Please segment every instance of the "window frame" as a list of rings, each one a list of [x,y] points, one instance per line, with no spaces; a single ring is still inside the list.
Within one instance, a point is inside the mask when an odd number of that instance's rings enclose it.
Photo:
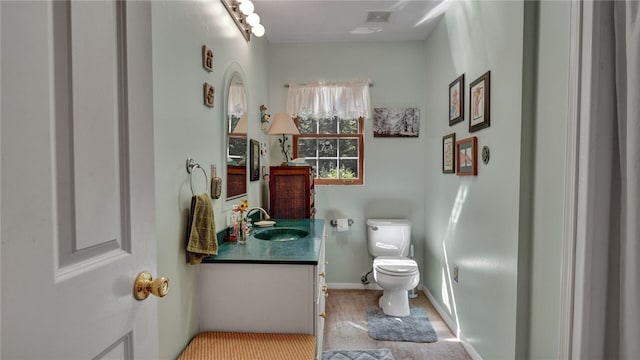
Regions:
[[[361,115],[357,120],[357,133],[345,134],[297,134],[293,136],[293,154],[294,158],[298,158],[298,139],[303,138],[319,139],[322,138],[351,138],[349,139],[358,138],[358,178],[354,179],[323,179],[314,176],[314,183],[317,185],[364,185],[364,179],[364,119]],[[298,128],[299,125],[299,118],[295,116],[294,122]]]

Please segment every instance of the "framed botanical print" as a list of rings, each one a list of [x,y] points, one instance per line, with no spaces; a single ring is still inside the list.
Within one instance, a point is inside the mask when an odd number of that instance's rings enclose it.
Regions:
[[[469,126],[469,131],[474,132],[490,126],[490,71],[488,71],[470,84],[470,90],[469,99],[470,103]]]
[[[454,149],[456,144],[455,139],[455,133],[451,133],[443,137],[442,146],[442,153],[443,151],[442,160],[442,172],[446,174],[455,173],[455,154]]]
[[[474,176],[477,175],[477,137],[469,137],[456,142],[456,173],[460,176],[470,175]]]
[[[462,74],[449,85],[449,127],[464,120],[464,108],[463,104],[464,100],[464,74]]]

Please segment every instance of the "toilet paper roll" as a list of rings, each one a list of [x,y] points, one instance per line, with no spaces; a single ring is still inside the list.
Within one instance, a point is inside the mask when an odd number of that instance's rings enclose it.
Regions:
[[[337,219],[337,231],[340,232],[344,232],[349,231],[349,226],[348,219],[346,218],[340,218],[342,219]]]

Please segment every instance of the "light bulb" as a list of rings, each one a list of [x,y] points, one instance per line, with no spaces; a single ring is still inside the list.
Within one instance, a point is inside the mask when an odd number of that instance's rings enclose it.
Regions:
[[[246,18],[247,23],[252,26],[256,26],[256,25],[260,24],[260,19],[259,15],[255,13],[250,13]]]
[[[256,26],[252,27],[252,29],[251,30],[254,35],[258,37],[262,37],[264,35],[265,31],[265,29],[263,25],[261,24],[257,24]]]
[[[246,0],[241,3],[239,7],[240,10],[245,16],[250,14],[253,13],[254,9],[254,5],[250,0]]]

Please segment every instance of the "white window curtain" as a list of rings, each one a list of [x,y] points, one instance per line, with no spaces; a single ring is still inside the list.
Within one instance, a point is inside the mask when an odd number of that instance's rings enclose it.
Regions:
[[[636,1],[615,2],[613,2],[614,11],[615,69],[616,99],[614,115],[614,138],[612,142],[614,149],[614,169],[611,173],[612,186],[611,199],[612,206],[609,238],[610,246],[607,295],[609,294],[606,325],[605,358],[637,359],[640,355],[640,160],[640,3]]]
[[[246,96],[243,84],[231,83],[229,87],[229,92],[227,108],[227,112],[229,117],[232,115],[239,119],[247,110]]]
[[[289,87],[287,101],[287,112],[294,116],[322,118],[332,116],[336,116],[346,119],[362,117],[368,118],[370,105],[369,80],[357,80],[353,81],[320,81],[305,83],[288,83]]]
[[[595,16],[593,26],[600,34],[599,44],[595,49],[591,99],[589,147],[586,152],[590,153],[585,175],[588,185],[582,198],[587,208],[584,228],[584,240],[578,239],[584,261],[579,259],[576,271],[575,318],[574,359],[639,359],[640,353],[640,123],[640,1],[619,1],[593,2]]]

